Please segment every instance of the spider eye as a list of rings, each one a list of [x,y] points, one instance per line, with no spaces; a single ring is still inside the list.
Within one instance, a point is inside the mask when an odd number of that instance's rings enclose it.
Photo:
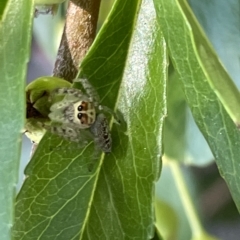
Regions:
[[[78,106],[78,111],[82,111],[83,110],[83,106],[81,105]]]
[[[77,116],[79,120],[80,119],[82,118],[82,114],[80,113],[79,112]]]

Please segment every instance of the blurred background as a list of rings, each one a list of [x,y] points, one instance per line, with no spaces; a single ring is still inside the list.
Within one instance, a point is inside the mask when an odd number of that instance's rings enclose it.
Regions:
[[[212,155],[206,143],[201,134],[198,130],[192,118],[190,111],[186,109],[186,143],[187,147],[184,155],[185,161],[189,164],[183,166],[183,172],[192,198],[205,228],[209,233],[223,240],[236,240],[240,239],[240,217],[226,185],[224,181],[220,176]],[[240,4],[239,0],[189,0],[190,5],[228,72],[239,88],[240,86]],[[64,18],[66,9],[66,5],[61,5],[56,16],[46,15],[40,15],[34,21],[34,25],[31,60],[29,64],[27,80],[29,82],[40,76],[51,75],[64,24]],[[178,195],[172,174],[167,164],[164,164],[160,180],[157,184],[156,189],[157,195],[161,202],[167,205],[173,212],[173,216],[178,219],[177,221],[179,225],[176,239],[185,240],[191,239],[191,233],[190,228]],[[32,143],[23,135],[23,144],[18,189],[20,188],[23,180],[23,171],[30,157]],[[99,22],[99,29],[110,9],[114,0],[102,0]],[[197,159],[198,165],[193,164],[193,159]],[[169,219],[171,220],[170,215],[168,210]]]

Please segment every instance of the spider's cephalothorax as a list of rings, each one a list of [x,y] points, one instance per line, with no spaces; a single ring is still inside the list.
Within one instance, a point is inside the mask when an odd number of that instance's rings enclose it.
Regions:
[[[87,128],[89,127],[95,122],[96,118],[96,113],[94,105],[92,102],[80,101],[74,104],[74,122],[78,124],[81,124],[83,128]]]
[[[102,151],[107,152],[111,152],[111,148],[112,142],[107,119],[103,113],[97,113],[97,111],[105,110],[112,113],[112,111],[106,107],[99,105],[99,96],[95,90],[88,81],[87,79],[78,79],[74,82],[80,82],[85,90],[85,93],[78,89],[70,88],[58,88],[54,90],[53,94],[63,95],[64,97],[62,100],[52,105],[50,109],[51,113],[49,115],[50,120],[51,118],[52,123],[49,130],[54,133],[72,141],[81,142],[87,141],[92,135],[96,144]]]
[[[79,101],[75,103],[74,102],[66,106],[62,109],[63,113],[63,121],[67,123],[70,123],[80,125],[81,128],[89,128],[94,122],[96,118],[96,111],[93,103],[92,102],[84,101]],[[52,117],[52,112],[51,115]]]

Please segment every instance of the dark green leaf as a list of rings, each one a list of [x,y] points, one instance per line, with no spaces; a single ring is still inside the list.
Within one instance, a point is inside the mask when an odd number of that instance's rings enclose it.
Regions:
[[[34,156],[26,170],[27,178],[18,196],[16,208],[17,213],[15,231],[15,239],[95,239],[150,239],[154,232],[154,219],[153,202],[154,182],[158,179],[161,165],[160,158],[162,151],[161,145],[162,123],[166,113],[166,69],[167,65],[165,44],[157,23],[153,3],[147,0],[142,1],[136,0],[118,0],[81,67],[81,74],[87,77],[100,94],[102,104],[115,109],[121,116],[122,124],[117,126],[111,122],[113,142],[113,149],[109,155],[101,154],[94,163],[92,172],[89,172],[89,164],[93,163],[94,147],[92,143],[83,148],[79,148],[77,144],[67,142],[57,137],[47,134],[41,142]]]
[[[0,21],[2,21],[3,14],[6,7],[7,2],[11,2],[7,0],[2,0],[0,3]]]

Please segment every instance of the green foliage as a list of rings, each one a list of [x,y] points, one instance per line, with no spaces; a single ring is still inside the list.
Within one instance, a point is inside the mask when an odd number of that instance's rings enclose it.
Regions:
[[[112,153],[108,155],[101,154],[93,161],[94,147],[91,142],[86,148],[80,148],[77,144],[66,142],[57,137],[46,134],[37,149],[25,172],[27,178],[17,198],[16,209],[16,223],[14,229],[14,239],[30,238],[53,239],[57,235],[59,239],[133,239],[146,239],[152,236],[154,228],[153,200],[154,182],[158,179],[160,167],[162,125],[166,109],[165,105],[166,91],[166,69],[167,65],[165,44],[157,23],[152,2],[128,1],[116,1],[114,8],[81,66],[81,74],[87,77],[100,94],[102,104],[118,110],[123,120],[121,127],[112,125],[113,147]],[[89,166],[93,162],[93,169],[90,173]],[[148,119],[146,124],[142,124],[144,119]]]
[[[115,125],[113,119],[109,117],[113,143],[112,152],[108,155],[96,153],[93,141],[83,147],[46,132],[25,171],[26,178],[16,200],[15,221],[12,233],[14,239],[133,239],[163,239],[159,236],[181,239],[179,235],[194,239],[216,239],[206,234],[200,223],[196,212],[178,163],[190,163],[196,165],[202,165],[212,161],[210,152],[203,153],[206,148],[202,140],[195,154],[190,151],[189,142],[188,131],[187,105],[190,109],[194,119],[212,151],[221,174],[226,181],[238,209],[240,209],[239,173],[240,171],[238,162],[240,133],[235,124],[239,119],[239,94],[230,78],[223,68],[186,2],[182,0],[116,0],[115,4],[80,67],[79,76],[86,76],[99,94],[101,99],[101,103],[115,110],[121,119],[121,125]],[[26,64],[29,58],[29,51],[33,13],[33,1],[8,0],[0,2],[0,72],[2,77],[0,88],[5,90],[0,92],[0,109],[1,113],[0,128],[1,143],[0,154],[1,165],[0,170],[0,225],[1,239],[6,240],[10,239],[10,227],[13,223],[13,212],[14,190],[18,167],[20,143],[20,131],[24,128],[25,102],[24,82],[26,77]],[[59,88],[64,85],[47,81],[46,86],[31,83],[27,88],[27,100],[46,118],[49,107],[49,94],[56,84]],[[165,157],[168,161],[175,183],[168,179],[160,178],[169,190],[174,185],[172,195],[165,196],[164,201],[156,202],[157,223],[155,225],[154,198],[155,181],[160,177],[162,149],[163,144],[165,148]],[[186,215],[178,210],[180,201]],[[163,123],[167,115],[164,133],[163,139]],[[168,75],[168,54],[171,62]],[[182,224],[187,218],[188,224]]]
[[[25,112],[25,94],[24,92],[27,64],[29,57],[29,49],[31,40],[32,14],[33,7],[31,1],[17,0],[1,1],[0,6],[0,57],[1,61],[0,68],[0,74],[1,78],[0,85],[0,107],[1,111],[0,128],[0,190],[0,227],[1,239],[10,239],[10,229],[13,224],[13,204],[15,196],[15,187],[17,180],[20,151],[20,144],[21,132],[24,126]]]
[[[191,110],[195,120],[200,130],[201,130],[207,141],[217,162],[220,173],[226,181],[237,206],[240,211],[240,200],[239,187],[238,183],[240,180],[239,174],[240,168],[238,161],[240,153],[240,134],[239,130],[229,116],[214,91],[207,80],[211,75],[206,76],[199,62],[199,57],[196,56],[194,42],[192,41],[191,22],[187,22],[178,4],[174,1],[167,1],[169,2],[163,1],[155,1],[159,23],[162,23],[162,29],[166,38],[173,63],[178,72],[186,98],[186,100]],[[184,32],[184,36],[176,41],[176,35],[180,35]],[[219,63],[218,67],[220,72],[222,71],[222,67]],[[226,83],[229,80],[227,75]],[[198,36],[202,32],[197,32]],[[178,57],[185,55],[181,59]],[[192,14],[191,18],[195,18]],[[209,54],[210,59],[212,55]],[[171,31],[168,30],[170,27]]]

